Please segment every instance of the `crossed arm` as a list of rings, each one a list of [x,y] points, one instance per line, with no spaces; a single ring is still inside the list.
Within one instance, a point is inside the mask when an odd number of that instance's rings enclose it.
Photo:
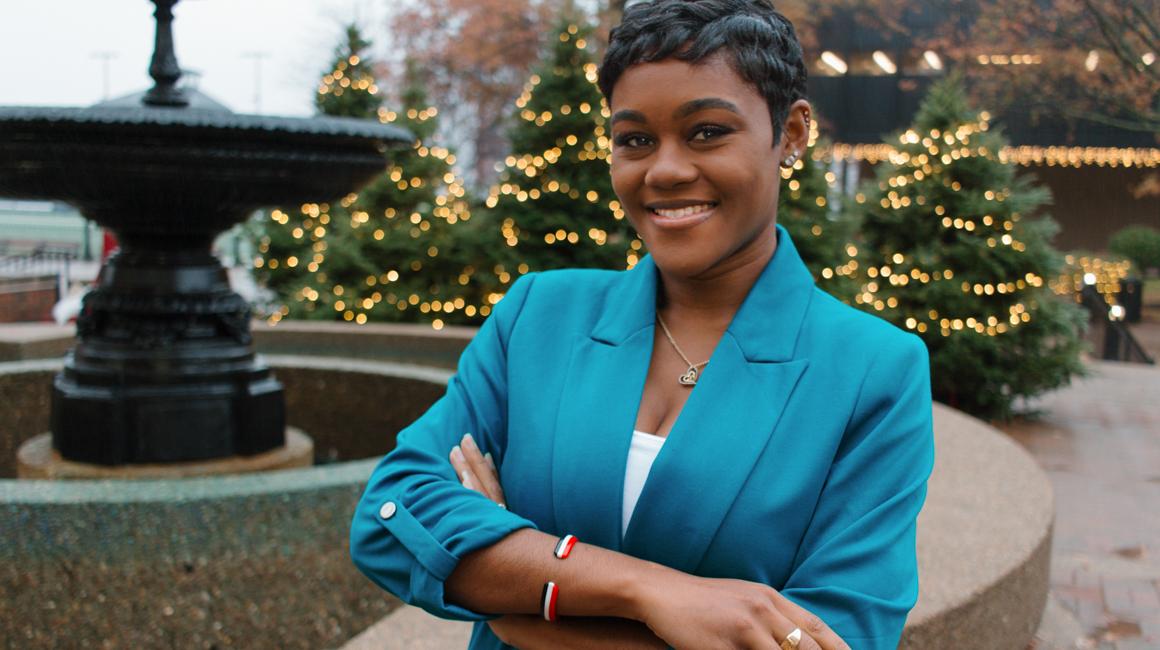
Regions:
[[[767,586],[747,581],[695,577],[663,566],[590,545],[578,544],[565,562],[552,556],[556,538],[528,528],[512,533],[499,542],[464,557],[444,584],[449,599],[473,610],[506,613],[488,623],[503,642],[523,649],[554,648],[585,648],[648,649],[669,647],[706,649],[721,648],[776,649],[796,627],[803,633],[797,647],[803,650],[841,650],[850,647],[818,618]],[[482,494],[498,504],[506,503],[491,456],[482,454],[469,434],[451,452],[451,463],[464,486]],[[554,623],[542,620],[528,594],[536,594],[549,578],[564,588],[558,607],[564,617]]]

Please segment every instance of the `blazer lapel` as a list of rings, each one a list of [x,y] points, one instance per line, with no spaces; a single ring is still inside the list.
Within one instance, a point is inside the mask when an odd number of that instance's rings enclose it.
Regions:
[[[783,363],[749,363],[730,335],[726,335],[715,351],[711,361],[685,405],[650,472],[623,540],[623,551],[687,572],[695,572],[720,524],[772,436],[785,405],[808,362],[801,360]]]
[[[809,361],[793,357],[797,336],[813,293],[813,281],[784,229],[778,225],[778,248],[732,321],[677,420],[651,470],[623,540],[623,551],[688,572],[695,572],[720,525],[773,435],[785,406]]]
[[[655,267],[647,256],[635,268],[619,277],[600,307],[601,317],[589,337],[585,335],[575,342],[563,389],[563,397],[557,419],[553,452],[552,481],[553,505],[558,534],[575,533],[584,541],[614,550],[620,550],[624,468],[651,356],[655,310]]]

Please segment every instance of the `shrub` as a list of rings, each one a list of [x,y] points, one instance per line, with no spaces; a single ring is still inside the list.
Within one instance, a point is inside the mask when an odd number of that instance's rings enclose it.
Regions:
[[[1147,226],[1131,226],[1120,230],[1113,234],[1109,243],[1109,249],[1114,253],[1130,260],[1136,268],[1138,275],[1143,276],[1149,269],[1160,268],[1160,229]]]

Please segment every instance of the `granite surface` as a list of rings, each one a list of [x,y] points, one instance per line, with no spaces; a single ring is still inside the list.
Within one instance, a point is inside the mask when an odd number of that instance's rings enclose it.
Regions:
[[[1046,603],[1054,506],[1051,484],[1034,459],[1015,443],[985,423],[940,404],[935,404],[936,464],[928,486],[927,502],[918,520],[918,554],[920,570],[920,600],[909,616],[900,648],[981,648],[1024,650],[1034,635]]]
[[[53,376],[63,368],[63,361],[58,359],[0,363],[0,479],[15,478],[17,451],[22,443],[49,430],[49,417]]]
[[[46,323],[0,323],[0,362],[36,359],[60,359],[74,345],[75,325],[58,325]]]
[[[283,321],[273,326],[261,321],[252,324],[255,348],[264,354],[283,354],[338,357],[353,359],[391,361],[453,370],[462,351],[474,335],[477,329],[469,327],[449,326],[437,331],[426,325],[396,324],[368,324],[357,326],[348,323],[304,321]]]

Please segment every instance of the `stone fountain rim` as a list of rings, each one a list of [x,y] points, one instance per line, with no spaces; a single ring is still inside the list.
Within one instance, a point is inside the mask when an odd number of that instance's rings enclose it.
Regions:
[[[85,107],[25,106],[0,106],[0,127],[12,124],[53,124],[64,123],[135,127],[158,126],[194,128],[230,132],[258,132],[315,136],[335,136],[384,140],[399,143],[408,143],[415,140],[411,133],[401,127],[372,120],[346,117],[295,117],[242,114],[203,108],[178,108],[102,106]]]
[[[129,503],[161,503],[206,501],[308,492],[365,482],[381,458],[375,457],[295,469],[227,476],[123,481],[117,480],[48,480],[0,479],[0,504],[63,505]],[[259,355],[274,368],[297,368],[381,375],[445,385],[454,373],[448,370],[416,365],[381,361],[364,361],[330,357],[306,357],[290,355]],[[0,374],[58,371],[63,368],[63,359],[39,360],[0,363]]]

